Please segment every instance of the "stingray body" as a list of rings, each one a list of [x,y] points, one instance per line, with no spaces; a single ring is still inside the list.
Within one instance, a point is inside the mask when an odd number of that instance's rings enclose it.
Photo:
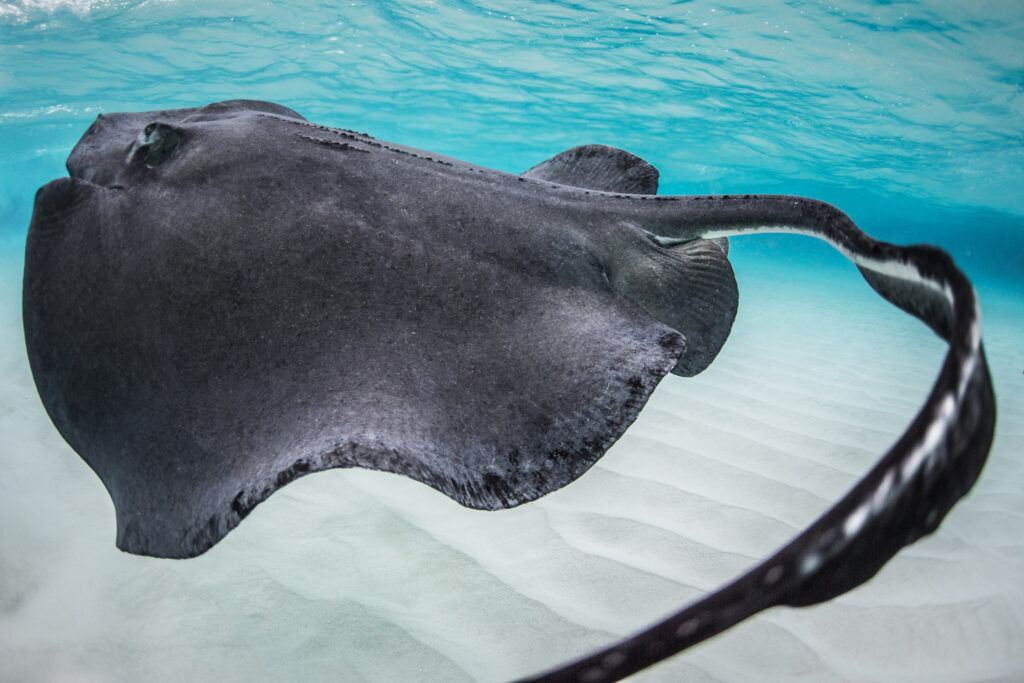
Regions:
[[[834,207],[810,199],[778,196],[657,197],[657,170],[631,154],[599,145],[572,149],[517,176],[308,122],[294,111],[267,102],[231,101],[200,108],[100,116],[67,159],[70,177],[52,181],[38,192],[26,249],[24,320],[29,359],[41,399],[59,432],[101,478],[116,506],[118,547],[133,553],[184,558],[205,552],[273,491],[304,474],[332,467],[357,466],[406,474],[473,508],[496,509],[522,504],[567,484],[585,472],[626,429],[666,372],[690,376],[708,367],[729,334],[739,299],[725,238],[749,232],[798,231],[827,240],[856,262],[869,283],[886,298],[921,319],[951,344],[933,394],[904,436],[861,483],[807,531],[747,575],[646,633],[550,676],[602,681],[621,677],[774,604],[807,604],[830,598],[868,579],[901,547],[933,529],[979,474],[991,440],[995,411],[972,287],[945,253],[930,247],[899,247],[871,240]]]

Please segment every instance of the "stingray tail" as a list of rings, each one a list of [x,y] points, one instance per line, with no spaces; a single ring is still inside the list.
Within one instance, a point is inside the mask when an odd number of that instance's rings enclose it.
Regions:
[[[796,232],[824,239],[855,262],[870,285],[889,301],[927,323],[950,347],[930,394],[904,434],[857,485],[812,525],[763,562],[729,584],[632,637],[582,659],[528,680],[541,681],[616,681],[721,632],[763,609],[778,605],[805,606],[831,599],[869,580],[899,549],[934,531],[951,508],[973,486],[987,458],[995,427],[995,399],[980,336],[980,312],[973,286],[945,252],[930,246],[903,247],[876,241],[858,229],[846,215],[828,204],[795,197],[758,196],[744,197],[680,198],[687,203],[685,228],[664,230],[660,241],[667,246],[699,237],[710,238],[761,232]]]

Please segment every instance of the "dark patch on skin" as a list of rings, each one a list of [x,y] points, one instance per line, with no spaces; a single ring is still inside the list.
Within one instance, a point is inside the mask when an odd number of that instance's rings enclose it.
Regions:
[[[301,475],[309,472],[311,469],[310,463],[306,460],[300,460],[295,461],[291,466],[277,474],[275,481],[275,485],[278,489]]]
[[[305,135],[297,134],[298,137],[320,144],[344,151],[349,151],[349,150],[362,153],[369,153],[369,150],[362,149],[353,146],[347,143],[323,139]]]
[[[250,513],[254,506],[246,501],[246,491],[239,491],[231,503],[231,510],[236,515],[239,520],[243,519]]]
[[[140,152],[145,152],[144,162],[147,167],[154,168],[162,164],[175,149],[179,143],[180,135],[172,128],[163,124],[151,123],[144,130],[148,143],[140,147]]]

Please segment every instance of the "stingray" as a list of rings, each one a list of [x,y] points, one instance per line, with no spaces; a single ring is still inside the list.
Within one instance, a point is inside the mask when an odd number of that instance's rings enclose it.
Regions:
[[[946,253],[928,245],[901,247],[871,239],[837,208],[813,199],[775,195],[659,196],[657,170],[628,152],[594,144],[570,149],[516,176],[316,123],[276,103],[234,100],[197,108],[99,115],[66,161],[69,174],[39,189],[27,238],[22,316],[28,357],[41,401],[60,434],[102,480],[116,508],[117,546],[128,553],[183,559],[206,552],[273,492],[299,476],[328,468],[361,467],[407,475],[472,508],[495,510],[527,503],[581,477],[632,422],[659,381],[668,373],[691,377],[709,365],[725,342],[736,315],[739,291],[728,257],[729,236],[791,231],[824,239],[850,259],[878,294],[930,326],[950,346],[931,393],[903,435],[856,486],[806,530],[747,574],[637,635],[540,677],[555,680],[616,680],[702,640],[771,605],[811,605],[845,592],[872,577],[900,548],[931,532],[977,479],[990,447],[995,421],[994,397],[981,341],[978,303],[971,284]]]

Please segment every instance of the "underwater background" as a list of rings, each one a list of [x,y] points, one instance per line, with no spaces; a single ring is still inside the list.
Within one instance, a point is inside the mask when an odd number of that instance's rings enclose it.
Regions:
[[[56,433],[38,401],[26,362],[20,317],[22,252],[36,188],[61,175],[71,148],[98,113],[198,106],[229,98],[267,99],[295,109],[308,119],[516,173],[576,144],[602,143],[630,150],[661,170],[661,194],[775,193],[805,195],[832,202],[875,238],[900,243],[929,242],[948,250],[978,289],[999,414],[994,449],[978,483],[935,533],[901,552],[871,582],[831,602],[807,609],[774,609],[635,677],[644,681],[1014,681],[1024,679],[1024,93],[1024,2],[1007,1],[764,2],[251,2],[239,0],[26,0],[0,3],[0,681],[278,681],[505,680],[541,671],[629,634],[744,572],[806,526],[856,482],[908,425],[938,373],[945,346],[923,325],[879,299],[843,257],[817,240],[791,235],[734,237],[730,254],[740,287],[740,311],[730,339],[711,369],[693,379],[666,378],[636,423],[595,467],[575,483],[535,503],[497,514],[466,510],[431,489],[392,474],[335,470],[300,479],[273,495],[212,551],[191,561],[126,556],[115,548],[113,508],[99,480]]]

